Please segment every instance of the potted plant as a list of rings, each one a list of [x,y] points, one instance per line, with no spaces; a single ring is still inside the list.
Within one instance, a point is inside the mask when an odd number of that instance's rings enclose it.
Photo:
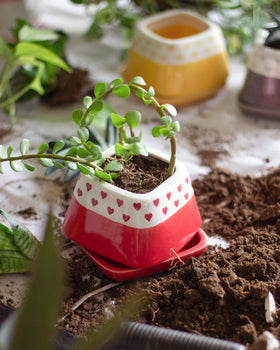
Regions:
[[[80,173],[62,228],[64,234],[81,246],[85,251],[107,274],[116,279],[127,279],[170,267],[175,257],[185,261],[190,255],[199,255],[206,249],[207,243],[205,233],[200,229],[201,220],[190,178],[186,169],[176,158],[176,142],[175,133],[180,130],[179,122],[171,120],[176,114],[176,109],[170,104],[159,104],[155,97],[155,92],[152,87],[145,89],[145,81],[140,77],[136,77],[126,84],[119,78],[112,81],[109,86],[102,82],[95,85],[94,98],[87,96],[83,99],[84,108],[74,110],[72,114],[73,121],[78,125],[77,135],[69,138],[70,146],[66,153],[61,153],[66,144],[62,140],[55,143],[51,152],[48,153],[49,146],[46,142],[40,146],[37,153],[28,154],[29,140],[22,140],[20,146],[21,156],[12,156],[12,147],[7,147],[7,156],[4,158],[4,146],[0,145],[0,164],[8,161],[13,170],[18,171],[22,168],[19,160],[27,170],[33,171],[35,167],[26,160],[37,158],[43,167],[67,168],[72,170],[79,169]],[[141,143],[142,131],[137,135],[135,131],[141,121],[141,113],[137,111],[129,111],[123,116],[112,112],[111,119],[118,132],[119,139],[115,146],[102,153],[99,147],[89,140],[89,127],[92,123],[96,113],[100,112],[104,105],[104,98],[111,93],[121,98],[128,98],[133,90],[146,106],[152,105],[159,115],[161,123],[152,129],[152,136],[157,137],[161,136],[170,141],[170,157],[148,148]],[[156,173],[148,176],[159,180],[153,189],[148,192],[141,190],[136,193],[123,189],[120,180],[125,171],[131,174],[128,166],[133,163],[137,169],[145,163],[145,168],[156,168]],[[126,267],[125,272],[119,267]],[[132,182],[138,177],[137,173]]]
[[[256,39],[248,60],[246,77],[241,91],[239,97],[239,105],[242,112],[249,116],[274,119],[280,119],[280,93],[280,73],[279,69],[280,51],[280,41],[279,37],[280,29],[280,17],[267,8],[266,12],[275,20],[275,25],[260,29],[257,34]]]

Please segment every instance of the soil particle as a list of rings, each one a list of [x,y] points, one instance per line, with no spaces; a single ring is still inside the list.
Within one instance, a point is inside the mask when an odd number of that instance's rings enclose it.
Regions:
[[[135,314],[131,315],[131,319],[140,322],[236,341],[249,346],[265,331],[269,331],[279,338],[280,304],[280,228],[279,220],[280,184],[280,168],[260,178],[245,177],[219,169],[213,169],[211,173],[200,179],[192,181],[203,222],[203,228],[209,237],[221,237],[231,244],[225,249],[210,245],[205,254],[197,258],[190,258],[186,263],[159,274],[134,281],[125,282],[118,286],[88,299],[77,311],[71,311],[71,306],[83,295],[112,281],[96,268],[92,262],[77,247],[68,262],[69,280],[71,295],[65,300],[64,313],[66,317],[60,325],[77,335],[84,336],[88,330],[98,325],[116,311],[127,295],[140,293],[146,305]],[[275,298],[277,312],[273,323],[267,324],[265,317],[265,301],[269,291]]]

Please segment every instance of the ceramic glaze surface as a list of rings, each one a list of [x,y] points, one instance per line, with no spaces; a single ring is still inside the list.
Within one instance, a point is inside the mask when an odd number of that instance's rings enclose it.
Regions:
[[[128,52],[126,62],[122,74],[124,78],[128,81],[136,75],[141,75],[145,80],[148,85],[152,85],[157,92],[157,97],[160,102],[167,102],[176,105],[193,102],[210,96],[214,94],[224,85],[228,72],[228,60],[225,43],[221,30],[219,27],[202,17],[191,11],[177,10],[171,10],[147,18],[139,22],[135,29],[131,47]],[[179,26],[189,25],[187,26],[194,28],[195,33],[192,35],[181,36],[177,33],[174,34],[172,28],[171,33],[166,33],[174,25]],[[165,32],[165,36],[156,34],[161,31]],[[175,35],[176,34],[175,38],[170,38]]]
[[[171,257],[186,244],[194,236],[201,225],[201,220],[190,178],[186,169],[180,162],[176,162],[176,170],[174,174],[154,190],[148,193],[142,194],[131,193],[96,178],[81,175],[76,185],[73,196],[66,214],[62,229],[65,235],[82,246],[112,260],[131,267],[147,267]],[[157,153],[149,153],[166,161],[168,160]]]

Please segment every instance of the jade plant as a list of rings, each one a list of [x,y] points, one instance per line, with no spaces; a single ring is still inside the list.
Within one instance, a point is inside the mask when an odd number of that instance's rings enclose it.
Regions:
[[[68,145],[67,152],[60,153],[65,147],[65,140],[60,140],[55,143],[50,152],[50,145],[46,142],[41,145],[36,153],[28,153],[30,142],[28,139],[23,139],[20,143],[20,155],[13,155],[13,148],[9,146],[0,145],[0,172],[3,173],[2,163],[7,162],[14,171],[19,171],[25,168],[30,171],[35,171],[35,166],[28,161],[36,158],[43,167],[61,169],[65,167],[73,171],[79,170],[82,173],[87,175],[96,176],[103,180],[114,183],[114,179],[118,177],[118,172],[123,169],[123,165],[118,161],[118,157],[122,157],[126,163],[132,155],[140,155],[147,156],[148,152],[147,147],[141,142],[142,134],[142,130],[136,135],[136,129],[139,125],[142,117],[140,112],[135,110],[126,112],[124,116],[116,113],[111,113],[111,120],[113,124],[118,130],[118,140],[115,144],[115,153],[117,158],[108,162],[104,165],[105,160],[99,146],[89,139],[90,134],[89,129],[93,122],[97,113],[100,113],[104,107],[104,100],[110,93],[124,99],[129,97],[133,91],[137,97],[141,99],[146,106],[151,105],[154,107],[159,116],[160,124],[152,128],[152,136],[157,137],[161,136],[170,141],[170,159],[167,173],[167,177],[171,176],[174,171],[176,156],[176,142],[175,133],[181,129],[178,121],[173,121],[172,117],[176,116],[176,110],[171,104],[160,104],[155,97],[155,90],[151,87],[145,88],[146,84],[142,77],[135,77],[128,83],[124,83],[121,78],[114,79],[109,85],[103,82],[97,83],[94,88],[94,97],[86,96],[83,100],[83,108],[75,109],[72,113],[72,118],[77,127],[77,133],[67,139]]]
[[[71,69],[63,59],[66,36],[63,32],[55,32],[51,30],[41,29],[37,29],[25,20],[17,19],[16,26],[13,30],[14,39],[13,42],[6,42],[4,38],[0,37],[0,56],[3,60],[3,64],[0,73],[0,108],[6,111],[10,118],[11,125],[15,123],[16,107],[16,102],[36,96],[44,95],[48,89],[54,84],[58,73],[58,67],[70,73]]]

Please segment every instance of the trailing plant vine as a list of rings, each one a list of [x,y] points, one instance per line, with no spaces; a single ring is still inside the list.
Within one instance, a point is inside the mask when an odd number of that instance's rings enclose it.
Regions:
[[[180,131],[180,125],[178,121],[173,121],[172,118],[177,114],[176,108],[169,104],[160,104],[155,97],[155,90],[151,87],[145,89],[146,82],[140,77],[134,77],[128,84],[124,83],[121,78],[114,79],[108,86],[103,82],[99,82],[94,88],[94,97],[86,96],[83,100],[83,108],[75,109],[72,113],[72,119],[77,125],[77,133],[68,139],[69,145],[66,153],[59,152],[65,147],[65,140],[60,140],[55,143],[50,152],[50,147],[48,143],[44,143],[39,147],[37,153],[28,154],[30,143],[29,139],[23,139],[20,143],[20,154],[13,156],[13,149],[10,145],[5,149],[4,145],[0,145],[0,173],[4,173],[1,164],[8,161],[10,166],[14,171],[21,171],[23,167],[30,171],[34,171],[35,167],[28,161],[33,159],[37,159],[41,166],[48,168],[54,168],[62,169],[65,167],[73,171],[77,170],[87,175],[96,176],[105,181],[113,182],[114,179],[118,177],[118,172],[122,170],[123,166],[119,161],[113,160],[109,162],[103,168],[104,159],[100,146],[90,140],[90,132],[89,127],[92,124],[97,113],[101,112],[104,107],[104,99],[111,93],[120,98],[128,98],[133,90],[137,97],[141,99],[145,106],[152,105],[155,109],[160,117],[161,123],[152,129],[152,136],[157,137],[161,136],[170,141],[170,160],[167,173],[167,177],[171,176],[174,171],[176,156],[176,142],[175,133]],[[142,136],[142,131],[136,136],[136,129],[140,124],[142,117],[140,111],[127,111],[124,116],[115,113],[111,113],[111,120],[113,124],[118,130],[118,142],[115,143],[115,152],[117,157],[123,157],[126,162],[132,155],[140,155],[147,156],[148,152],[147,147],[141,142]]]

